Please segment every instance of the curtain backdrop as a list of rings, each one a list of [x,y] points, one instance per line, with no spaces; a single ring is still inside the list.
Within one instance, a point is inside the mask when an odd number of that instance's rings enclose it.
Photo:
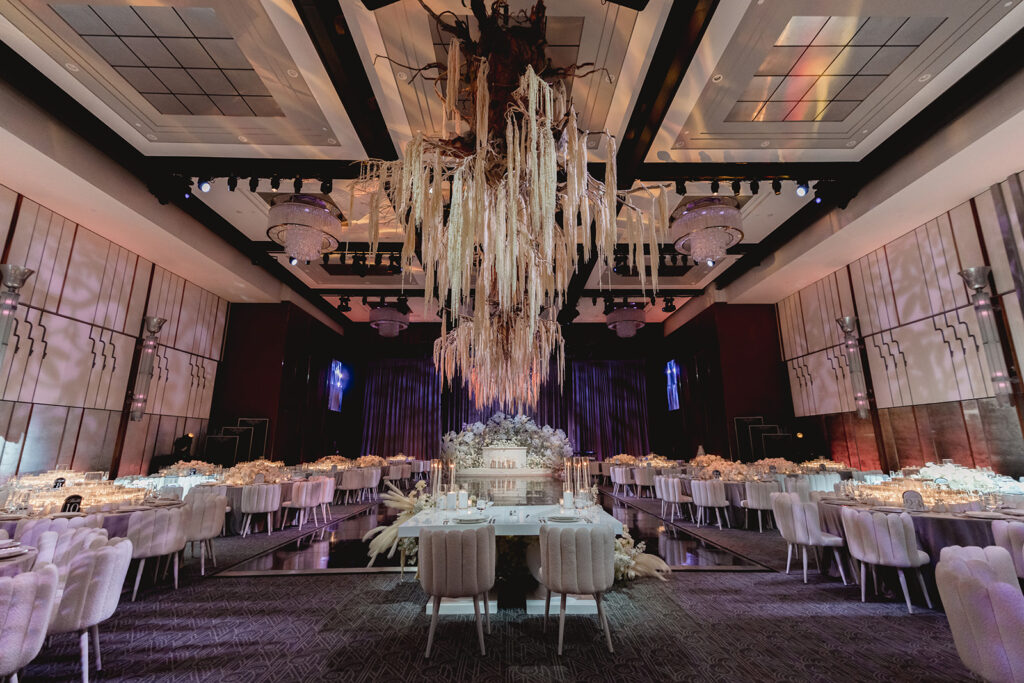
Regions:
[[[592,451],[595,457],[605,459],[619,453],[643,455],[649,451],[646,377],[643,361],[567,361],[564,389],[560,389],[556,378],[552,377],[542,389],[537,407],[525,413],[539,424],[564,429],[576,451]],[[464,424],[485,420],[499,409],[493,408],[476,409],[468,391],[461,385],[443,392],[430,359],[376,361],[368,366],[363,418],[363,452],[387,457],[399,452],[419,458],[436,458],[443,432],[461,430]]]

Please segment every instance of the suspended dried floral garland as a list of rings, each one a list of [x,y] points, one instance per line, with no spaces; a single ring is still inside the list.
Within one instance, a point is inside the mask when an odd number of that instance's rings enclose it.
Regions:
[[[578,244],[588,260],[596,251],[598,266],[605,267],[613,256],[618,236],[618,206],[625,207],[625,232],[630,264],[639,263],[641,287],[645,287],[644,245],[655,254],[668,229],[669,211],[664,193],[653,199],[653,211],[645,213],[630,203],[630,194],[617,192],[614,139],[605,132],[607,158],[603,183],[587,171],[587,131],[581,129],[561,79],[553,87],[542,76],[559,78],[576,75],[579,66],[553,70],[544,56],[544,2],[538,2],[528,15],[510,23],[507,4],[499,0],[488,13],[481,0],[470,3],[481,37],[472,41],[467,23],[456,17],[451,25],[420,1],[442,30],[453,35],[446,64],[427,65],[447,81],[443,101],[445,138],[414,134],[401,161],[367,161],[362,165],[359,188],[370,193],[370,250],[377,249],[380,209],[390,202],[404,231],[403,265],[412,265],[420,230],[427,310],[445,309],[452,315],[453,328],[442,311],[442,333],[434,348],[434,364],[449,384],[460,378],[470,387],[477,407],[493,404],[510,411],[534,405],[555,358],[560,382],[564,373],[564,340],[554,314],[561,305],[579,259]],[[462,92],[470,94],[469,112],[459,108]],[[657,269],[651,269],[651,288],[657,289]],[[468,132],[458,135],[459,121],[468,123]]]

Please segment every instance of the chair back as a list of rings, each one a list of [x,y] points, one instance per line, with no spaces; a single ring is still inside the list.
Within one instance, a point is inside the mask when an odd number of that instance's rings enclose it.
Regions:
[[[1011,586],[1019,586],[1010,554],[1004,548],[997,546],[989,546],[985,547],[952,545],[943,547],[940,551],[940,562],[958,560],[966,562],[971,561],[983,562],[992,573],[995,579]]]
[[[493,587],[495,579],[496,546],[494,525],[489,524],[469,529],[436,529],[424,528],[419,532],[418,559],[421,586],[428,595],[453,598],[474,596],[489,590]]]
[[[803,502],[809,502],[810,484],[806,476],[802,475],[796,478],[790,477],[785,478],[785,491],[789,493],[797,493]]]
[[[779,491],[777,484],[770,482],[751,482],[749,481],[745,483],[745,490],[747,505],[749,509],[767,510],[772,509],[772,503],[771,494]]]
[[[663,485],[665,477],[661,475],[656,475],[654,478],[653,488],[654,486],[655,497],[659,499],[664,500],[664,490]]]
[[[281,507],[281,488],[279,484],[255,484],[243,486],[240,507],[240,512],[253,514],[275,512]]]
[[[91,514],[83,517],[50,519],[46,518],[21,520],[17,524],[13,538],[28,546],[37,546],[40,536],[47,531],[54,531],[59,533],[67,529],[86,527],[99,528],[102,523],[102,516],[97,514]]]
[[[396,480],[401,479],[402,475],[402,465],[389,465],[387,471],[386,479],[391,480]]]
[[[158,497],[168,499],[182,500],[184,489],[182,486],[165,486],[157,490]]]
[[[1016,575],[1020,578],[1024,578],[1024,523],[999,520],[994,520],[992,524],[992,533],[997,545],[1007,550],[1013,561]]]
[[[335,490],[335,481],[333,477],[329,476],[323,476],[319,478],[320,482],[320,494],[319,503],[324,504],[330,504],[333,502]]]
[[[217,537],[222,531],[224,527],[227,505],[227,496],[208,496],[204,495],[191,501],[190,505],[186,506],[189,512],[189,517],[186,534],[186,541],[196,541],[205,540]]]
[[[1024,681],[1024,639],[1020,635],[1024,630],[1024,599],[1018,586],[1011,586],[999,579],[988,562],[955,552],[942,557],[936,568],[935,577],[939,592],[958,654],[966,667],[986,680],[1005,682]]]
[[[291,502],[293,507],[307,508],[318,504],[319,498],[319,482],[313,481],[304,481],[302,482],[296,482],[292,485],[291,496]]]
[[[651,467],[639,467],[631,469],[635,481],[638,486],[654,486],[655,469]]]
[[[0,677],[6,677],[16,673],[34,659],[41,649],[52,614],[58,586],[58,573],[55,566],[43,566],[35,571],[22,573],[14,577],[0,578]]]
[[[867,510],[860,510],[850,507],[842,507],[842,518],[845,534],[851,555],[857,559],[871,564],[902,568],[919,566],[928,561],[928,555],[918,550],[916,535],[911,517],[907,513],[889,514]]]
[[[223,496],[227,496],[227,489],[226,485],[199,485],[191,488],[183,500],[188,504],[190,504],[197,499],[201,498]]]
[[[662,481],[662,490],[665,502],[676,503],[687,502],[688,497],[685,493],[682,480],[678,478],[664,478]]]
[[[542,524],[540,528],[540,556],[542,581],[552,592],[574,594],[590,594],[607,591],[614,584],[614,556],[615,538],[614,533],[609,527],[601,525],[569,526],[558,526]]]
[[[588,472],[591,477],[596,477],[601,475],[601,471],[600,462],[596,461],[590,461],[588,464]]]
[[[723,481],[717,479],[707,480],[702,480],[694,479],[691,483],[693,494],[694,503],[698,506],[703,507],[727,507],[729,504],[725,491],[725,485]]]
[[[401,476],[402,479],[408,479],[411,475],[412,471],[412,467],[410,463],[405,463],[400,466]]]
[[[166,555],[183,549],[186,542],[186,526],[188,510],[184,507],[170,509],[162,508],[134,512],[130,514],[127,532],[127,538],[132,541],[134,559]]]
[[[59,532],[49,531],[42,534],[37,542],[38,554],[36,560],[36,567],[49,562],[54,564],[57,568],[62,580],[66,575],[73,559],[80,553],[107,542],[108,534],[107,529],[90,527],[79,527],[75,528],[66,528]]]
[[[48,630],[50,634],[80,631],[102,622],[112,616],[117,607],[133,553],[131,540],[124,538],[115,538],[93,549],[81,553],[72,560],[58,608],[54,614]]]
[[[798,494],[776,492],[770,494],[771,507],[781,535],[789,543],[804,545],[822,545],[823,534],[821,530],[817,506],[813,503],[801,501]]]
[[[358,490],[364,486],[364,470],[358,469],[347,469],[342,472],[342,476],[340,488],[343,490]]]

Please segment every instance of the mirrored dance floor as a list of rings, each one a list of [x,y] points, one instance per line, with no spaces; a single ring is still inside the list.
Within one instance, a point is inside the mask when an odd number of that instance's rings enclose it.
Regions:
[[[229,576],[289,573],[384,571],[399,571],[399,556],[377,558],[372,568],[368,568],[368,543],[361,538],[375,526],[390,524],[395,518],[394,513],[382,504],[372,504],[366,511],[328,525],[237,565],[218,575]],[[670,524],[651,514],[601,493],[601,503],[606,510],[625,525],[636,543],[645,542],[647,553],[656,554],[676,571],[692,570],[765,571],[764,567],[710,543],[680,526]],[[532,479],[511,483],[501,480],[466,480],[466,488],[476,495],[483,491],[498,504],[535,505],[555,503],[560,492],[560,482],[550,479]]]

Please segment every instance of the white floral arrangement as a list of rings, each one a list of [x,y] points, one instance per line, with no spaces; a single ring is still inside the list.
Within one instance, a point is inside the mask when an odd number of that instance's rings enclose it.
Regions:
[[[188,461],[179,461],[170,466],[159,469],[159,474],[163,476],[186,476],[194,473],[198,475],[213,475],[218,473],[222,470],[221,466],[197,460],[192,460]]]
[[[636,457],[628,454],[618,454],[609,459],[609,463],[616,465],[634,465],[638,462]]]
[[[372,566],[377,556],[386,552],[388,558],[393,557],[396,550],[400,551],[400,565],[404,566],[417,565],[418,539],[414,537],[398,538],[398,527],[415,515],[433,504],[431,495],[425,492],[427,482],[420,480],[409,494],[404,494],[389,482],[386,484],[389,490],[380,497],[386,506],[399,511],[398,515],[391,525],[376,527],[365,534],[362,541],[369,541],[369,561],[368,566]]]
[[[382,457],[370,454],[359,457],[354,461],[353,465],[358,468],[385,467],[388,465],[387,460]]]
[[[653,467],[672,467],[676,466],[680,463],[670,460],[653,452],[639,459],[640,464]]]
[[[774,465],[774,472],[780,474],[798,474],[800,471],[800,467],[797,463],[781,458],[764,458],[749,464],[748,469],[757,474],[767,474],[772,473],[772,468]]]
[[[990,471],[964,467],[956,464],[947,464],[937,465],[933,463],[928,463],[919,470],[918,476],[922,479],[938,480],[942,478],[951,489],[969,491],[979,491],[985,493],[995,493],[1024,494],[1024,483],[1018,482],[1009,477],[997,475]]]
[[[338,455],[330,455],[321,458],[311,463],[307,463],[303,467],[308,470],[327,471],[333,468],[337,468],[338,470],[347,469],[352,466],[352,460],[346,457]]]
[[[482,449],[486,446],[511,447],[525,447],[527,451],[526,467],[532,469],[553,469],[566,457],[571,457],[573,452],[570,442],[564,431],[547,426],[540,427],[530,418],[521,414],[514,417],[498,412],[491,416],[486,423],[478,422],[467,425],[459,432],[450,432],[443,437],[441,451],[442,458],[453,461],[459,470],[485,467]]]
[[[671,571],[668,565],[658,556],[644,553],[646,546],[645,542],[635,543],[629,533],[627,528],[624,524],[621,536],[615,538],[614,568],[616,581],[634,580],[639,577],[655,577],[666,582],[666,577]]]
[[[689,464],[698,468],[697,477],[701,479],[713,479],[717,470],[721,479],[729,481],[743,481],[750,477],[752,473],[748,471],[747,465],[736,461],[726,460],[718,455],[705,455],[695,457]]]
[[[804,462],[799,465],[801,471],[811,473],[818,472],[824,469],[827,471],[836,471],[845,469],[849,469],[849,466],[843,463],[822,458],[818,458],[814,460]]]
[[[240,463],[224,471],[224,482],[229,485],[245,485],[254,483],[257,475],[262,474],[264,483],[275,483],[290,480],[290,474],[284,470],[284,463],[280,461],[271,461],[263,459]]]

